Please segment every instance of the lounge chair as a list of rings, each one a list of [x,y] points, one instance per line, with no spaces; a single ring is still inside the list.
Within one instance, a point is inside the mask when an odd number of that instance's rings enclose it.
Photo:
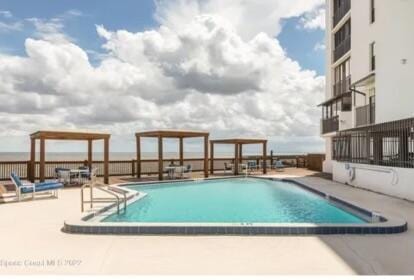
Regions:
[[[284,171],[285,166],[281,160],[279,160],[275,162],[274,167],[276,171]]]
[[[15,174],[17,173],[12,172],[10,176],[11,179],[16,188],[16,195],[18,199],[19,202],[23,196],[27,194],[31,194],[33,200],[35,198],[35,194],[37,193],[44,192],[48,192],[52,193],[53,196],[57,198],[58,196],[58,189],[63,188],[63,184],[59,182],[54,182],[32,183],[22,183],[21,179]]]

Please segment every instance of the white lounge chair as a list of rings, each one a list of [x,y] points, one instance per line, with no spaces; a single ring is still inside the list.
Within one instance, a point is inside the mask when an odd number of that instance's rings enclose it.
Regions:
[[[12,172],[10,176],[11,180],[15,186],[16,188],[16,195],[19,202],[23,197],[23,196],[27,194],[31,194],[33,200],[35,196],[36,193],[45,192],[51,193],[54,197],[58,198],[58,189],[63,188],[63,184],[59,182],[54,181],[54,182],[32,183],[22,183],[21,179],[17,175],[16,173]]]

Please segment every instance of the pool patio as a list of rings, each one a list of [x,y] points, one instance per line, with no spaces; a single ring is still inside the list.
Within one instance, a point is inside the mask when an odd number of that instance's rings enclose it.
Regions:
[[[288,168],[285,172],[268,174],[271,177],[292,177],[322,191],[326,191],[346,200],[354,202],[376,211],[389,213],[407,220],[409,225],[407,232],[393,235],[340,235],[318,236],[195,236],[190,238],[186,236],[127,236],[66,234],[61,231],[64,220],[79,218],[80,212],[80,192],[78,188],[70,188],[62,190],[58,199],[42,199],[18,203],[1,204],[2,212],[0,217],[1,243],[0,273],[30,274],[34,273],[79,274],[242,274],[414,274],[412,263],[414,252],[409,244],[414,244],[414,232],[411,227],[414,222],[414,203],[339,184],[315,175],[315,173],[304,169]],[[131,178],[110,178],[113,183],[131,181]]]

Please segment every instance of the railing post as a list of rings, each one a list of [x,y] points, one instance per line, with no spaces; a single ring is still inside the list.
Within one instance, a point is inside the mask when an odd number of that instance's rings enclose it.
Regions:
[[[31,173],[32,175],[31,170],[31,161],[27,161],[26,166],[27,164],[26,169],[27,167],[26,175],[27,173],[26,178],[29,180],[31,180]]]
[[[131,164],[132,168],[132,177],[135,177],[135,172],[136,174],[135,169],[135,161],[133,158],[131,162],[132,166]]]

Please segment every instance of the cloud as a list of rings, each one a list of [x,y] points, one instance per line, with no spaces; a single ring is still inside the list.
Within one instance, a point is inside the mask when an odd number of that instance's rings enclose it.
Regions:
[[[307,29],[310,30],[320,29],[325,30],[326,24],[325,18],[326,16],[326,10],[324,6],[321,6],[308,12],[303,15],[300,19],[300,24],[301,28]]]
[[[323,42],[317,42],[314,47],[314,51],[325,51],[326,47],[325,43]]]
[[[228,0],[224,2],[221,0],[210,0],[206,1],[196,0],[156,0],[157,10],[155,15],[156,19],[163,25],[176,30],[188,24],[188,20],[200,14],[213,14],[229,20],[231,22],[239,36],[244,39],[251,39],[261,32],[273,37],[277,36],[281,32],[281,27],[280,23],[282,19],[293,17],[297,17],[322,5],[325,0],[306,0],[284,1],[283,0],[263,1]]]
[[[0,55],[0,119],[13,127],[12,134],[27,133],[37,129],[54,128],[79,128],[104,129],[120,135],[132,135],[136,130],[170,128],[201,129],[211,131],[214,137],[247,136],[292,139],[308,139],[318,142],[320,112],[316,106],[323,99],[324,79],[313,71],[305,70],[295,61],[289,58],[273,35],[277,33],[282,12],[263,11],[272,8],[280,8],[286,13],[283,17],[301,15],[307,11],[301,5],[312,9],[322,1],[266,1],[278,4],[259,4],[252,13],[264,17],[266,22],[255,25],[255,21],[241,20],[225,16],[231,12],[219,11],[219,2],[211,1],[175,1],[157,2],[157,17],[160,22],[159,28],[135,33],[124,30],[109,30],[100,25],[96,26],[97,34],[104,40],[102,57],[98,65],[91,64],[88,52],[66,37],[62,30],[61,21],[31,19],[38,31],[36,38],[28,38],[25,43],[27,57]],[[240,16],[247,14],[247,8],[255,8],[249,1],[231,1],[229,5]],[[276,27],[270,27],[270,22],[276,23]],[[250,26],[245,32],[243,26]],[[177,6],[170,5],[175,2]]]
[[[6,10],[0,10],[0,17],[8,18],[12,18],[13,16],[13,15],[10,11]]]
[[[0,33],[3,32],[21,31],[23,27],[23,24],[20,22],[16,22],[8,23],[0,21]]]

